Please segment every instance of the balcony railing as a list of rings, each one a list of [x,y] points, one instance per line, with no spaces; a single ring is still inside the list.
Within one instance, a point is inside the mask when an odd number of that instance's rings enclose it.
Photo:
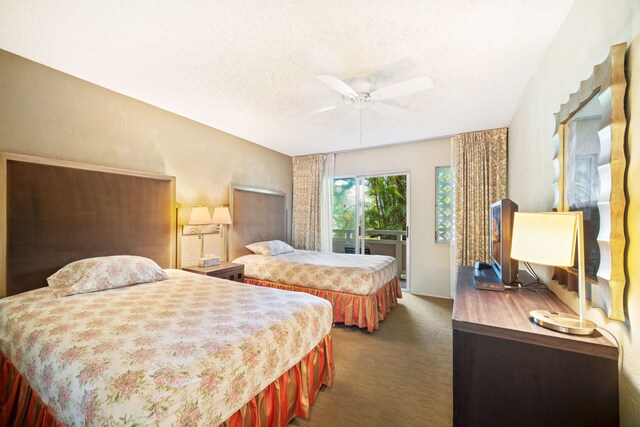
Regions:
[[[375,230],[365,229],[365,248],[369,248],[369,253],[373,255],[385,255],[394,257],[397,262],[398,273],[401,277],[405,277],[406,273],[406,231],[392,230]],[[355,230],[341,229],[333,229],[333,252],[340,253],[349,253],[355,245]]]

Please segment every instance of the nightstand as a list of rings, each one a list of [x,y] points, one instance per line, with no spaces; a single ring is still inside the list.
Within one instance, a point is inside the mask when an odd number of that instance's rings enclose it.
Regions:
[[[190,266],[181,269],[193,273],[201,274],[224,279],[244,283],[244,265],[227,262],[221,262],[218,266],[207,267]]]

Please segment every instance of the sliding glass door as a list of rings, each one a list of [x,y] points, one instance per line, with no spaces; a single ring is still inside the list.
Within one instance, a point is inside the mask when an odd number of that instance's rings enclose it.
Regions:
[[[333,190],[333,251],[340,253],[372,255],[387,255],[395,258],[402,287],[408,289],[408,224],[408,174],[374,175],[369,176],[361,175],[335,178]]]

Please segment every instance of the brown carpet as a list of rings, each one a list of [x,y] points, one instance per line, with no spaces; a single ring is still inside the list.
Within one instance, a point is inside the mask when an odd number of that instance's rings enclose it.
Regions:
[[[354,327],[335,326],[332,331],[335,366],[335,379],[333,387],[322,390],[312,409],[309,421],[296,419],[289,425],[319,427],[328,426],[450,426],[452,422],[452,338],[451,323],[452,301],[448,300],[405,294],[373,335]]]

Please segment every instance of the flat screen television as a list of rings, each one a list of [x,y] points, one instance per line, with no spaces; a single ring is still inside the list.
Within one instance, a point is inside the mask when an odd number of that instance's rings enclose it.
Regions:
[[[490,207],[490,242],[489,255],[491,267],[503,284],[509,284],[517,280],[518,273],[518,261],[510,259],[511,250],[512,234],[514,213],[518,211],[518,205],[509,199],[503,199],[493,203]]]

